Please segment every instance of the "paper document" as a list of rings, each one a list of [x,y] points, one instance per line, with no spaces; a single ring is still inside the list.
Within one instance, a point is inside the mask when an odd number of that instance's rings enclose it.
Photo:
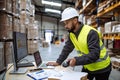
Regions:
[[[70,71],[64,71],[60,70],[62,71],[58,71],[54,69],[48,70],[47,68],[46,70],[42,70],[35,72],[31,72],[27,74],[29,76],[35,80],[49,79],[49,80],[53,79],[54,80],[80,80],[82,77],[87,76],[87,73],[82,72]]]
[[[34,79],[35,80],[41,80],[47,78],[48,78],[48,74],[43,70],[42,70],[35,72],[31,72],[27,73],[27,77],[28,76]]]

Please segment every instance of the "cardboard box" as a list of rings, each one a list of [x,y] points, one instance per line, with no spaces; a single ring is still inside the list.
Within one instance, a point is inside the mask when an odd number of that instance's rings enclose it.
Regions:
[[[0,0],[0,9],[2,10],[6,10],[6,0]]]
[[[13,53],[12,55],[13,50],[12,45],[13,47],[12,42],[5,42],[5,49],[4,47],[5,51],[4,53],[5,53],[6,60],[6,64],[12,63],[13,62],[12,59],[13,61],[12,57]]]
[[[49,47],[49,43],[45,41],[42,42],[42,47]]]
[[[12,16],[9,15],[5,13],[0,13],[0,27],[1,25],[0,30],[0,36],[1,34],[0,39],[12,39]]]
[[[112,29],[112,32],[120,32],[120,24],[116,25],[114,25]]]
[[[112,29],[114,25],[120,24],[120,22],[116,21],[113,21],[105,23],[104,28],[105,26],[105,33],[109,33],[112,32]]]
[[[4,55],[4,43],[2,42],[0,42],[0,71],[4,70],[5,66],[5,61],[4,58],[5,60]]]
[[[32,54],[38,50],[38,40],[30,40],[26,41],[28,42],[28,54]]]
[[[20,10],[25,9],[26,9],[26,0],[20,0]]]
[[[29,29],[28,27],[28,34],[27,35],[28,39],[38,39],[39,37],[38,33],[38,29]]]

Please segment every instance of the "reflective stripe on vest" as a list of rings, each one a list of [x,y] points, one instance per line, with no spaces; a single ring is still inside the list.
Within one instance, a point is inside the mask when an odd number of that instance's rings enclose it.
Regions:
[[[96,29],[93,28],[86,25],[84,26],[83,27],[78,37],[78,39],[76,39],[76,35],[75,37],[74,33],[70,33],[70,38],[74,45],[76,50],[78,51],[76,52],[80,53],[79,56],[81,56],[85,54],[88,54],[89,53],[87,41],[87,37],[89,33],[89,32],[91,29],[97,31],[98,35],[99,34],[99,38],[101,38],[101,35],[99,33]],[[84,68],[86,68],[91,71],[94,71],[102,69],[106,67],[110,64],[110,59],[107,53],[105,46],[103,44],[101,39],[100,40],[100,44],[99,42],[100,46],[100,50],[101,48],[100,55],[99,59],[95,62],[90,64],[84,65]]]
[[[99,58],[96,62],[99,62],[107,59],[108,55],[109,56],[107,52],[106,51],[106,56],[105,54],[103,58]],[[78,55],[82,56],[83,54],[84,56],[84,53],[79,51],[77,51]],[[104,47],[104,44],[100,47],[101,51]]]

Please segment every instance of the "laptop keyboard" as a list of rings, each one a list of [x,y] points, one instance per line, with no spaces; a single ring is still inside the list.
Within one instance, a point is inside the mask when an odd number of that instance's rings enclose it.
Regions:
[[[39,66],[42,67],[47,67],[46,63],[43,63]]]
[[[56,68],[53,66],[47,66],[46,63],[43,63],[39,66],[42,68],[52,69]]]

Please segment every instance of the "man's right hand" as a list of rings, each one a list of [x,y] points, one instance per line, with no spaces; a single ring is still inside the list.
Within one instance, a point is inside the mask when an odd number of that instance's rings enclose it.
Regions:
[[[60,64],[56,62],[49,62],[45,65],[50,66],[58,66]]]

